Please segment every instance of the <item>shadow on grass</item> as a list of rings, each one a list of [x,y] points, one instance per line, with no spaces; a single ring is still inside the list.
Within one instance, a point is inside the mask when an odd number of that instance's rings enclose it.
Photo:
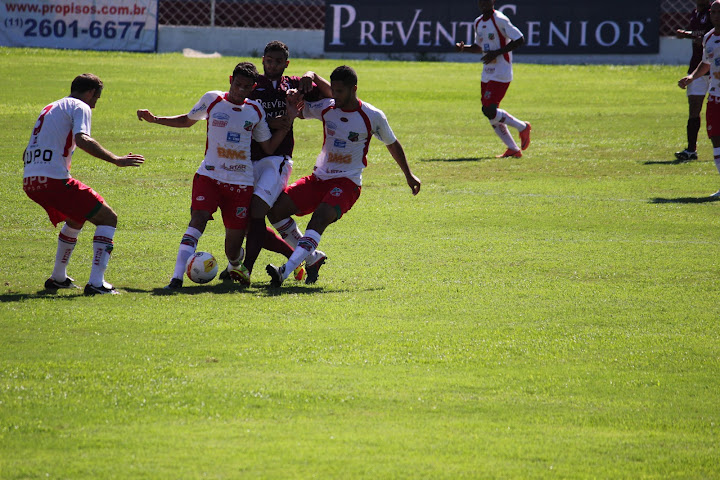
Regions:
[[[28,300],[48,298],[53,298],[59,300],[73,300],[82,295],[82,290],[75,290],[81,294],[79,295],[59,295],[55,292],[43,289],[33,293],[22,293],[8,292],[4,294],[0,294],[0,303],[17,302]]]
[[[475,157],[453,158],[447,158],[425,159],[420,159],[421,162],[477,162],[485,160],[496,159],[493,155],[492,157]]]
[[[680,160],[676,159],[674,160],[669,160],[665,161],[661,160],[657,160],[647,161],[643,162],[644,165],[676,165],[689,163],[692,161],[688,160]]]
[[[161,296],[184,295],[196,295],[208,293],[220,294],[247,293],[257,296],[272,297],[284,295],[346,293],[360,291],[356,289],[346,289],[327,288],[320,286],[312,286],[301,284],[286,284],[279,288],[273,288],[268,285],[261,285],[251,288],[240,287],[236,284],[226,283],[207,285],[193,285],[184,287],[178,291],[166,290],[162,287],[147,289],[115,286],[121,293],[120,297],[122,298],[122,293],[141,293]],[[76,290],[77,294],[60,294],[47,290],[41,290],[34,293],[20,293],[10,292],[0,295],[0,303],[19,302],[29,300],[51,298],[57,301],[64,300],[73,300],[84,297],[82,290]],[[383,288],[368,288],[361,290],[368,292],[372,291],[383,290]]]
[[[720,198],[716,197],[710,197],[706,196],[704,197],[690,197],[668,198],[654,198],[650,200],[650,203],[657,204],[696,204],[717,202],[720,201]]]

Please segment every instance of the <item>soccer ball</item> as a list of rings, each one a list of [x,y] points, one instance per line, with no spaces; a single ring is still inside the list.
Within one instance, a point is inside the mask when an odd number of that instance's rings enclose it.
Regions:
[[[192,281],[199,284],[207,283],[214,279],[218,271],[218,263],[214,256],[207,252],[196,252],[188,259],[185,271],[188,278]]]

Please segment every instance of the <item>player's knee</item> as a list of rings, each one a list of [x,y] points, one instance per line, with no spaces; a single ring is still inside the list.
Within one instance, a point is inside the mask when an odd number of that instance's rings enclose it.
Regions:
[[[496,117],[497,113],[497,106],[495,105],[491,105],[487,106],[483,106],[482,109],[483,114],[490,120],[494,119]]]
[[[118,218],[114,210],[106,204],[102,204],[98,212],[94,216],[89,219],[93,224],[114,227],[116,227]]]

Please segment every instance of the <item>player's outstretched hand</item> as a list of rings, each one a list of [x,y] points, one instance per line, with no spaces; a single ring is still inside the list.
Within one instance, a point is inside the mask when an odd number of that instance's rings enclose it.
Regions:
[[[455,50],[458,52],[462,52],[465,46],[465,43],[461,41],[455,44]]]
[[[138,111],[137,109],[137,116],[140,121],[146,121],[150,123],[154,123],[156,117],[148,110],[143,109],[139,109]]]
[[[119,167],[138,167],[145,162],[144,156],[130,153],[128,155],[117,158],[114,162],[115,165]]]
[[[421,183],[420,179],[416,176],[414,174],[410,173],[410,174],[407,178],[407,182],[411,189],[413,195],[417,195],[419,192],[421,187]]]

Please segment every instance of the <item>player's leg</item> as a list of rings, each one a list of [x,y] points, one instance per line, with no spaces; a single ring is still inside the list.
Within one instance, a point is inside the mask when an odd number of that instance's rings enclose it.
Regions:
[[[498,157],[522,156],[520,149],[515,142],[506,125],[498,120],[498,116],[499,105],[507,89],[507,84],[491,81],[481,83],[482,101],[482,113],[488,119],[496,134],[507,147],[506,152]]]
[[[67,268],[72,254],[77,243],[77,239],[82,229],[84,223],[77,222],[67,218],[58,236],[58,240],[55,261],[53,271],[50,277],[45,281],[45,288],[49,290],[56,290],[62,288],[80,288],[72,282],[74,281],[67,273]]]
[[[720,98],[710,96],[708,99],[706,110],[706,128],[713,147],[714,164],[720,174],[720,136],[713,136],[716,132],[720,132]],[[711,197],[720,198],[720,190],[716,191]]]
[[[250,286],[250,273],[242,263],[245,254],[242,245],[248,230],[251,204],[254,197],[252,186],[243,186],[223,184],[221,188],[220,207],[226,232],[225,239],[225,252],[228,262],[227,272],[230,278],[245,286]]]
[[[304,235],[299,239],[297,247],[284,266],[277,268],[270,265],[266,268],[272,279],[271,285],[279,286],[297,266],[308,259],[306,264],[307,276],[306,283],[313,283],[317,281],[319,268],[325,263],[326,256],[320,252],[320,257],[309,261],[310,256],[318,253],[317,248],[324,232],[327,227],[341,218],[343,214],[350,210],[360,196],[361,188],[346,178],[310,183],[316,199],[322,194],[322,198],[315,208]],[[302,214],[308,211],[300,206]]]
[[[73,279],[67,276],[67,266],[77,241],[78,236],[86,220],[96,213],[104,201],[103,197],[92,189],[76,179],[56,179],[35,176],[24,178],[23,189],[29,198],[45,209],[51,222],[55,226],[61,222],[65,222],[59,235],[54,268],[52,273],[45,283],[45,288],[52,291],[62,288],[78,288],[73,283]]]
[[[203,175],[195,174],[193,179],[191,207],[191,217],[186,231],[181,239],[172,276],[169,283],[165,288],[171,290],[175,290],[182,287],[187,261],[195,252],[200,239],[207,225],[213,214],[217,209],[220,201],[220,188],[215,181]]]
[[[335,207],[322,202],[313,214],[304,235],[299,239],[298,244],[293,253],[285,264],[277,270],[277,276],[269,271],[274,284],[278,286],[300,265],[311,255],[315,252],[321,239],[322,234],[327,227],[339,219],[340,211]]]
[[[118,294],[112,285],[105,281],[105,274],[114,246],[114,239],[117,223],[117,215],[109,205],[102,203],[96,212],[87,220],[96,225],[95,233],[93,239],[93,258],[90,277],[84,291],[85,295],[106,294]]]
[[[705,76],[697,79],[687,86],[688,110],[688,119],[686,127],[687,143],[687,149],[675,153],[676,159],[682,161],[687,161],[697,159],[697,143],[699,132],[701,125],[701,116],[702,106],[709,88],[709,76]]]

